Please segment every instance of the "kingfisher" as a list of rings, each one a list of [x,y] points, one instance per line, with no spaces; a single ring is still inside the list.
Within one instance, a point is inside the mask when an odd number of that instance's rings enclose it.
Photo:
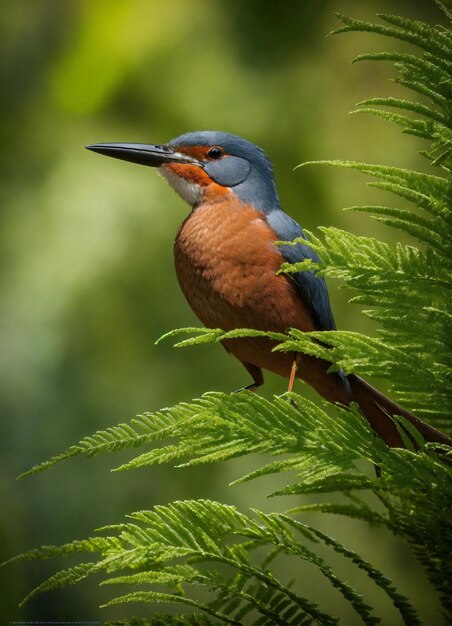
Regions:
[[[228,331],[244,328],[285,333],[292,328],[302,331],[327,331],[336,329],[324,278],[313,271],[301,271],[289,274],[278,272],[284,262],[295,263],[308,259],[316,263],[320,261],[299,224],[281,208],[274,179],[272,164],[262,149],[237,135],[216,131],[197,131],[183,134],[165,144],[103,143],[86,146],[90,151],[155,168],[191,209],[177,233],[174,245],[174,261],[179,284],[192,310],[206,327]],[[291,391],[295,378],[303,379],[328,401],[346,406],[355,403],[378,435],[391,447],[404,447],[404,442],[392,416],[403,416],[413,424],[426,440],[451,443],[447,437],[385,396],[359,376],[341,371],[329,373],[331,362],[301,353],[274,352],[275,342],[265,337],[223,339],[222,345],[243,364],[254,382],[245,389],[254,390],[264,383],[262,369],[287,377]],[[294,245],[278,245],[277,242],[298,240]]]

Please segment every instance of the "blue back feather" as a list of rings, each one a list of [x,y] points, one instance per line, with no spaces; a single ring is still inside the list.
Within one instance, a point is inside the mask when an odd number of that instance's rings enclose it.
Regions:
[[[336,328],[330,305],[327,288],[323,277],[317,275],[312,271],[302,271],[290,275],[295,282],[300,295],[313,312],[319,330],[332,330]],[[296,221],[281,209],[276,209],[267,214],[267,221],[279,239],[283,241],[291,241],[297,238],[307,239],[306,235]],[[296,263],[308,259],[318,263],[320,259],[312,248],[298,242],[295,246],[284,245],[279,247],[280,252],[285,260],[290,263]]]

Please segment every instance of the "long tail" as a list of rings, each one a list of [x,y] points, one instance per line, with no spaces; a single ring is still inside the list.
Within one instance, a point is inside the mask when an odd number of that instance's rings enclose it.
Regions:
[[[392,418],[394,416],[402,416],[408,420],[419,432],[426,440],[426,441],[452,445],[452,441],[448,436],[422,421],[385,396],[357,375],[351,374],[346,377],[350,385],[354,400],[359,406],[374,431],[380,435],[389,447],[395,447],[404,448],[405,446],[402,438]]]

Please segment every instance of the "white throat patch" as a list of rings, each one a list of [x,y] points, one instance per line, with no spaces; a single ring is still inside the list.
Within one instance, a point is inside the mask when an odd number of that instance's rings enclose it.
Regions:
[[[163,166],[162,166],[157,169],[160,174],[178,194],[182,199],[192,206],[196,205],[201,201],[202,195],[202,189],[200,185],[189,181],[175,174],[170,170]]]

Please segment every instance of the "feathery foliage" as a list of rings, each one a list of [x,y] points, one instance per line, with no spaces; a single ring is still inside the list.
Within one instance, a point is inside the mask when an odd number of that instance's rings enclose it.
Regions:
[[[373,436],[358,412],[336,407],[333,416],[326,411],[327,403],[321,407],[294,393],[268,400],[251,393],[233,394],[210,393],[189,404],[183,403],[161,412],[137,417],[128,425],[95,433],[52,461],[56,462],[75,455],[92,456],[123,448],[144,445],[150,441],[163,440],[163,445],[142,454],[119,467],[119,471],[170,461],[182,466],[221,461],[253,453],[270,455],[277,459],[234,481],[240,483],[273,473],[296,472],[296,479],[272,495],[286,495],[334,492],[350,493],[364,490],[373,492],[385,506],[385,513],[377,513],[355,496],[348,505],[325,505],[325,512],[344,514],[385,526],[408,540],[440,588],[452,573],[447,559],[438,559],[439,554],[448,554],[449,536],[437,533],[438,526],[450,529],[449,513],[443,502],[452,500],[450,473],[442,457],[429,445],[420,453],[404,450],[389,450],[381,440]],[[103,558],[94,565],[86,564],[58,573],[31,594],[79,581],[90,574],[106,569],[108,575],[127,568],[147,572],[148,559],[158,557],[161,567],[173,558],[174,553],[161,552],[161,547],[136,545],[132,548],[118,545],[121,535],[77,541],[61,547],[47,547],[20,555],[14,561],[68,555],[81,552],[99,552]],[[366,571],[377,584],[384,580],[385,589],[395,603],[396,592],[383,574],[360,562],[358,555],[353,555],[352,562]],[[210,525],[210,518],[196,502],[186,504]],[[338,551],[351,556],[350,550],[331,539],[321,539]],[[381,469],[380,479],[372,478],[372,467],[378,464]],[[403,611],[414,612],[406,599],[402,598]],[[156,599],[152,595],[132,597],[136,600]],[[156,523],[162,509],[158,507],[152,518]],[[192,534],[184,523],[179,532]],[[163,530],[167,525],[167,519],[159,518]],[[322,510],[322,504],[304,510]],[[317,537],[318,531],[310,528],[311,536]],[[157,585],[166,581],[162,578],[154,581]],[[405,623],[416,623],[411,616]],[[286,515],[285,522],[295,524]],[[38,465],[33,471],[45,469]]]
[[[72,585],[94,574],[102,575],[102,585],[129,585],[133,591],[113,597],[109,605],[128,603],[174,604],[188,607],[191,613],[130,620],[122,624],[327,624],[338,624],[338,619],[300,591],[300,585],[285,579],[277,563],[286,558],[309,563],[337,590],[364,624],[378,624],[381,620],[359,591],[339,576],[326,558],[317,554],[320,545],[345,558],[385,593],[406,625],[421,624],[414,606],[383,573],[353,550],[297,518],[312,511],[341,515],[385,527],[408,543],[440,597],[445,613],[452,613],[449,584],[452,579],[450,552],[452,487],[449,448],[419,442],[420,451],[389,449],[370,429],[356,408],[347,409],[321,402],[314,403],[292,393],[268,400],[248,392],[236,394],[207,393],[201,398],[139,417],[84,438],[76,445],[25,473],[32,474],[75,456],[95,456],[127,448],[144,447],[144,451],[116,469],[120,471],[169,462],[184,466],[222,461],[250,454],[273,456],[234,484],[277,473],[288,477],[286,486],[269,495],[339,493],[342,502],[302,505],[286,513],[240,512],[237,508],[208,500],[178,502],[131,514],[125,522],[101,529],[94,537],[28,551],[9,562],[87,555],[90,560],[57,572],[28,595],[25,601],[42,592]],[[391,247],[375,238],[357,236],[335,228],[320,228],[321,237],[311,236],[311,244],[323,260],[320,266],[309,262],[281,267],[283,272],[313,270],[338,279],[355,292],[352,301],[366,306],[365,314],[379,322],[379,338],[371,338],[348,332],[303,333],[295,329],[284,335],[243,329],[226,333],[219,329],[190,328],[170,332],[165,336],[190,335],[176,345],[185,346],[247,335],[271,337],[278,350],[299,351],[328,359],[334,368],[389,379],[400,403],[450,433],[449,400],[451,375],[447,327],[450,317],[450,161],[452,148],[450,30],[394,16],[380,16],[386,25],[369,24],[340,15],[343,26],[336,32],[363,31],[396,38],[421,48],[422,56],[400,53],[361,55],[357,60],[392,61],[399,73],[397,80],[424,102],[385,98],[362,101],[360,110],[399,124],[403,132],[428,140],[431,146],[423,153],[437,170],[435,176],[382,165],[329,161],[323,163],[357,170],[378,179],[370,184],[412,203],[413,209],[372,206],[351,207],[412,235],[416,244]],[[404,114],[383,111],[376,106],[400,109]],[[380,502],[378,509],[370,505],[369,493]],[[373,466],[380,467],[379,478],[374,477]]]

